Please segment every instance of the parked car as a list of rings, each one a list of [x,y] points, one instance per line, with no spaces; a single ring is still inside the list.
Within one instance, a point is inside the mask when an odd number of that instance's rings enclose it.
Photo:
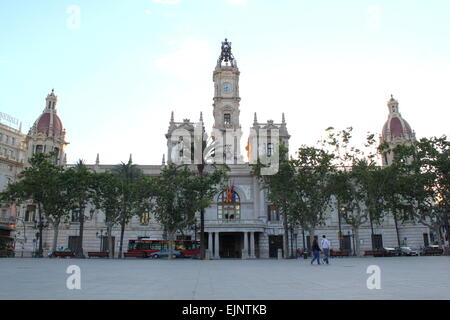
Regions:
[[[162,257],[168,257],[169,255],[170,250],[164,249],[163,250],[151,253],[150,256],[151,258],[155,258],[156,259]],[[177,258],[182,257],[183,255],[180,251],[174,250],[172,250],[172,255]]]
[[[420,254],[417,251],[413,250],[409,247],[402,247],[398,248],[401,254],[401,255],[406,256],[417,256]]]
[[[401,252],[399,248],[387,247],[385,247],[383,248],[385,252],[385,256],[397,256],[401,255]]]
[[[442,255],[444,250],[437,245],[430,245],[428,246],[423,248],[421,252],[421,255]]]

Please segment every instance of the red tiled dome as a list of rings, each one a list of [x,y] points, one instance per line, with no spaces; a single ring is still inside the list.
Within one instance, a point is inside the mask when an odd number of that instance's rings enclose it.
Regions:
[[[410,126],[406,121],[402,119],[401,121],[399,117],[394,116],[384,124],[382,134],[383,138],[387,138],[389,131],[393,138],[398,137],[403,137],[404,130],[410,136],[412,135],[412,131]]]
[[[48,134],[50,126],[51,115],[49,112],[45,112],[47,113],[42,114],[40,118],[38,119],[36,127],[38,132],[44,133]],[[59,117],[54,112],[53,117],[53,131],[55,135],[62,135],[63,128],[62,123]]]

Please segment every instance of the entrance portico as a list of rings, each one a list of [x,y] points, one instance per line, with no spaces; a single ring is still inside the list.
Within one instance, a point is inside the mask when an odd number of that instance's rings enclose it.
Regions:
[[[252,259],[257,258],[256,250],[257,250],[258,235],[256,231],[214,231],[212,230],[208,232],[208,249],[214,259],[227,258],[235,258]]]

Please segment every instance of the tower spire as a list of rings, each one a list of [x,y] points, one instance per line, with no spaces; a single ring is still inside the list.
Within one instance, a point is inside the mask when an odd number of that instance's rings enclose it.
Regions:
[[[254,123],[252,124],[257,125],[257,114],[258,113],[254,112]]]

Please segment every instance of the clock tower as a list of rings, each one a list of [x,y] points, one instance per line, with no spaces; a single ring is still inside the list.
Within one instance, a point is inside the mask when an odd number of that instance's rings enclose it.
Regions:
[[[235,59],[231,51],[231,43],[226,38],[221,47],[221,53],[218,59],[216,67],[213,74],[214,90],[213,107],[214,123],[212,137],[223,138],[223,152],[227,163],[241,162],[242,158],[240,148],[240,139],[242,135],[239,119],[240,110],[239,109],[240,100],[239,93],[239,77],[240,73]]]

